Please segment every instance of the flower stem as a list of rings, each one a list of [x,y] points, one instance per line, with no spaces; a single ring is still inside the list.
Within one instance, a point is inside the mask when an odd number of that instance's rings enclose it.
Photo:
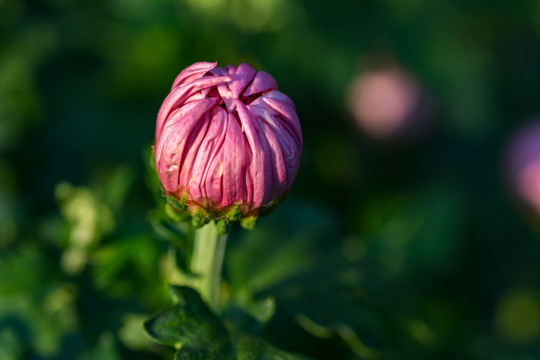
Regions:
[[[227,234],[219,235],[216,226],[215,222],[211,222],[196,230],[195,234],[193,252],[191,262],[191,270],[196,276],[194,286],[200,293],[203,299],[216,311],[219,307],[219,295],[221,279],[221,272],[226,246]]]

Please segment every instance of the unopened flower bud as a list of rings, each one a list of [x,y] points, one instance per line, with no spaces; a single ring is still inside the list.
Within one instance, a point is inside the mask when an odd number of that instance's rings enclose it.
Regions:
[[[413,137],[426,128],[432,112],[430,104],[416,80],[409,74],[396,65],[387,65],[364,72],[353,79],[349,88],[347,101],[350,112],[365,133],[372,137],[382,139]]]
[[[155,159],[157,169],[165,194],[184,204],[198,226],[212,219],[224,219],[229,222],[256,217],[276,204],[289,190],[297,173],[303,144],[301,129],[294,105],[290,98],[277,90],[277,85],[273,77],[264,71],[257,71],[247,63],[223,68],[216,67],[216,63],[198,62],[183,70],[174,81],[171,91],[161,106],[156,122]]]
[[[511,188],[518,197],[540,215],[540,122],[533,122],[521,128],[513,137],[510,143],[507,155],[507,168],[508,178],[511,184]]]

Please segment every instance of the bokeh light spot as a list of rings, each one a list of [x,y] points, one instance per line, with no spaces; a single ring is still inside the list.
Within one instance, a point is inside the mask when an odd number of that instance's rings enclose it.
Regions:
[[[495,317],[495,323],[496,329],[500,336],[506,341],[519,345],[528,345],[536,341],[540,336],[540,298],[537,292],[529,290],[519,290],[505,295],[499,303]]]

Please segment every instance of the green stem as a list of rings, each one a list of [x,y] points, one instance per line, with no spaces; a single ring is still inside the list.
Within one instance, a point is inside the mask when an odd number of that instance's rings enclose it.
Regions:
[[[219,295],[221,279],[221,272],[226,245],[227,235],[219,235],[215,223],[211,222],[200,228],[195,231],[194,245],[191,263],[191,270],[196,276],[194,287],[200,292],[203,299],[216,311],[219,307]]]

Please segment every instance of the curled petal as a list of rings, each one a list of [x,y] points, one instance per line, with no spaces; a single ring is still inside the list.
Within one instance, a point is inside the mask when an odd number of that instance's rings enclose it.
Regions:
[[[234,77],[234,81],[230,85],[232,93],[235,98],[239,98],[242,92],[247,85],[254,80],[254,77],[256,77],[257,72],[252,66],[248,64],[243,63],[239,65]]]
[[[253,181],[254,191],[253,205],[257,207],[261,206],[269,200],[270,191],[272,184],[273,171],[271,165],[270,155],[267,140],[263,135],[263,131],[260,123],[258,123],[253,115],[241,101],[236,100],[236,107],[238,112],[238,116],[252,153],[252,162],[250,170],[251,177]]]
[[[199,99],[192,98],[202,91],[221,83],[230,81],[230,77],[207,77],[179,86],[172,90],[163,103],[159,111],[156,124],[156,138],[159,138],[164,123],[169,116],[171,111],[177,108],[181,105],[189,103],[194,100],[199,100],[206,97],[198,96],[201,98]]]
[[[194,198],[212,198],[216,203],[221,203],[221,182],[222,172],[215,166],[222,162],[222,148],[227,132],[227,114],[222,108],[218,107],[212,111],[210,123],[206,134],[200,146],[193,166],[192,175],[193,179],[202,179],[199,183],[192,186],[190,192]]]
[[[184,83],[188,83],[202,77],[209,71],[215,68],[217,64],[217,62],[212,63],[208,62],[197,62],[183,70],[176,78],[173,83],[172,90],[180,84]]]
[[[179,142],[183,141],[188,135],[194,125],[203,115],[207,111],[215,104],[215,99],[205,99],[195,102],[193,102],[175,110],[167,119],[163,133],[156,137],[156,164],[159,165],[164,157],[166,159],[181,152],[181,148]],[[164,146],[170,142],[171,148],[164,149]],[[181,158],[171,160],[175,165],[177,160],[181,160]]]
[[[245,180],[247,170],[250,163],[251,152],[247,149],[241,129],[235,115],[229,113],[227,124],[227,136],[224,143],[223,168],[223,188],[229,189],[223,195],[223,204],[232,204],[244,200],[247,194]]]
[[[277,84],[274,78],[269,74],[263,71],[259,71],[256,75],[251,85],[245,90],[244,95],[249,96],[266,91],[277,90]]]

